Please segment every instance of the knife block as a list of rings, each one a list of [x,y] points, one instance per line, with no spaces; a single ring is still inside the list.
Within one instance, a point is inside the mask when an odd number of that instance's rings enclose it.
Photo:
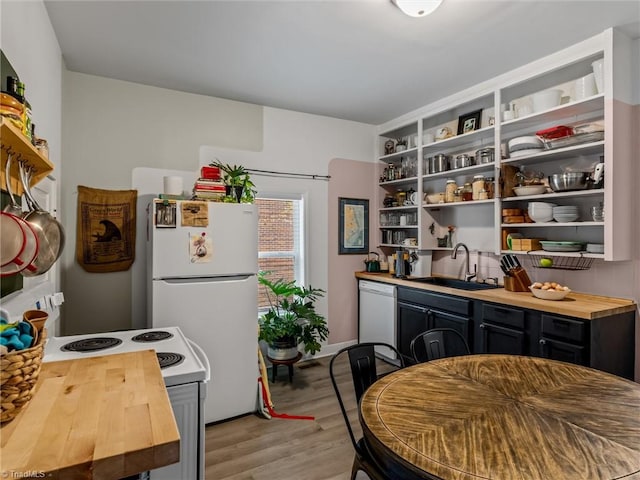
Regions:
[[[531,282],[526,272],[523,268],[519,267],[511,270],[511,276],[505,276],[503,280],[504,287],[506,291],[523,292],[528,292]]]

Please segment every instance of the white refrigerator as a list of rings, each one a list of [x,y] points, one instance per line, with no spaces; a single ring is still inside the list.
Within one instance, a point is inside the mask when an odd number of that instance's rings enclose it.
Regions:
[[[258,211],[255,205],[226,203],[154,200],[149,207],[148,228],[147,268],[149,277],[147,302],[148,326],[154,328],[177,326],[202,347],[211,364],[211,376],[205,403],[205,424],[256,411],[257,407],[257,379],[259,375],[257,352],[257,328]]]

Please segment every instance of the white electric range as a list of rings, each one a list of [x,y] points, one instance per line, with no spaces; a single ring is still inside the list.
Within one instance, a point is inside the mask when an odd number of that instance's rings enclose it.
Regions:
[[[196,343],[186,338],[178,327],[165,327],[152,329],[132,330],[58,337],[51,337],[46,341],[43,362],[49,362],[153,349],[158,357],[162,373],[180,434],[180,462],[149,472],[149,477],[154,480],[204,480],[204,406],[211,369],[206,355]]]

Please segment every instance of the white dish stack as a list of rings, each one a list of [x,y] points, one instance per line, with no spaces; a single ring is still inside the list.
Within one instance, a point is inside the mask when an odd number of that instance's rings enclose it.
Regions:
[[[563,223],[568,222],[572,222],[577,221],[579,217],[578,206],[556,206],[552,208],[553,215],[553,219],[557,222]]]

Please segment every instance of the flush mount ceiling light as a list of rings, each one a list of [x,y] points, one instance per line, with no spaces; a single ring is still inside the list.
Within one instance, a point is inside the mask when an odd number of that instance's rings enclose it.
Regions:
[[[442,0],[390,0],[404,13],[413,17],[423,17],[428,15],[437,9],[442,2]]]

